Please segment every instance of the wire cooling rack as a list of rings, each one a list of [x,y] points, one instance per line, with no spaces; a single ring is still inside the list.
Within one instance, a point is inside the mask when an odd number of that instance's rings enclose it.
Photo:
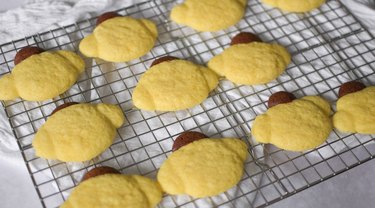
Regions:
[[[315,149],[301,153],[285,151],[270,145],[257,144],[250,135],[252,123],[256,116],[266,111],[266,101],[271,94],[280,90],[286,90],[300,97],[307,95],[320,95],[330,101],[334,110],[338,87],[343,83],[350,80],[359,80],[368,85],[375,85],[375,46],[374,39],[338,0],[330,0],[319,9],[305,14],[284,13],[279,10],[263,5],[257,0],[249,1],[245,17],[235,26],[221,32],[209,33],[199,33],[187,27],[177,25],[168,20],[169,11],[177,2],[170,0],[141,2],[130,7],[119,10],[120,14],[151,19],[157,24],[159,32],[157,44],[151,52],[139,59],[126,63],[107,63],[100,60],[85,59],[87,65],[86,71],[74,86],[67,92],[51,100],[40,102],[28,102],[20,100],[2,102],[27,167],[41,201],[44,207],[55,207],[60,205],[78,183],[85,172],[95,166],[107,165],[115,168],[126,174],[139,174],[155,178],[158,168],[171,152],[173,141],[181,132],[188,130],[196,130],[213,137],[238,137],[248,142],[250,155],[246,162],[244,176],[237,186],[218,196],[200,199],[194,199],[188,196],[173,196],[165,195],[159,207],[262,207],[274,203],[372,159],[375,153],[374,135],[344,134],[334,130],[325,143]],[[292,63],[278,79],[265,85],[250,86],[236,85],[226,80],[221,80],[219,87],[201,104],[191,109],[175,112],[146,112],[135,109],[131,100],[131,94],[139,78],[155,58],[168,54],[204,64],[216,54],[220,53],[229,45],[230,39],[240,31],[248,31],[256,33],[266,42],[276,42],[286,46],[293,56]],[[116,139],[111,147],[99,157],[83,163],[65,163],[36,157],[31,142],[34,134],[45,121],[56,106],[69,101],[97,103],[103,102],[117,104],[122,108],[127,121],[118,131]],[[0,75],[9,73],[13,66],[13,58],[17,50],[28,45],[35,45],[47,49],[64,49],[78,52],[77,46],[82,38],[92,32],[95,24],[95,18],[0,45]]]

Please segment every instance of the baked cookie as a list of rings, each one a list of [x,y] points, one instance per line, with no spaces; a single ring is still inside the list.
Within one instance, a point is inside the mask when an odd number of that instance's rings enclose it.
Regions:
[[[337,111],[333,117],[333,123],[334,127],[341,131],[351,133],[375,134],[375,86],[366,87],[364,84],[354,81],[343,84],[340,88],[339,95],[339,99],[337,102]]]
[[[72,52],[63,50],[48,52],[44,52],[44,50],[36,47],[25,47],[17,53],[14,61],[16,65],[12,70],[10,74],[6,74],[0,78],[0,100],[11,100],[19,97],[25,100],[32,101],[41,101],[53,98],[61,94],[70,88],[77,80],[80,74],[84,71],[85,65],[83,60],[76,54]]]
[[[57,159],[63,161],[71,161],[76,162],[89,160],[99,155],[111,145],[116,134],[116,128],[118,128],[124,123],[124,116],[121,109],[117,106],[108,104],[74,104],[62,109],[54,113],[38,131],[36,134],[32,144],[35,149],[37,156],[48,159]]]
[[[290,12],[307,12],[314,9],[319,7],[326,2],[324,1],[326,0],[263,0],[264,3],[274,7],[276,7],[282,10]]]
[[[332,129],[332,123],[330,117],[331,112],[329,103],[319,96],[306,96],[302,98],[294,100],[294,96],[286,92],[278,92],[271,96],[268,103],[269,107],[268,111],[264,114],[256,117],[252,129],[252,134],[259,143],[270,143],[282,149],[293,151],[303,151],[317,147],[325,141],[329,135]]]
[[[240,21],[244,14],[247,0],[222,0],[219,2],[216,0],[186,0],[185,2],[174,7],[171,12],[171,19],[179,24],[186,25],[195,29],[199,31],[216,31],[225,29],[235,24]]]
[[[80,183],[72,192],[67,200],[63,204],[60,208],[101,208],[105,207],[116,208],[153,208],[161,201],[162,195],[161,189],[158,183],[149,178],[137,175],[124,175],[116,173],[112,173],[104,172],[105,174],[94,175],[96,177],[86,177],[89,178]],[[104,169],[113,169],[109,167],[104,167]],[[92,171],[98,172],[95,167]],[[103,173],[101,169],[98,171]]]
[[[106,13],[98,18],[97,25],[93,33],[84,38],[81,42],[79,46],[80,51],[87,57],[97,57],[109,62],[126,62],[141,57],[151,50],[155,43],[157,36],[157,29],[155,24],[149,20],[145,19],[137,19],[130,17],[126,17],[120,16],[114,13]]]
[[[250,33],[241,33],[236,36],[233,39],[230,47],[224,50],[224,52],[212,58],[208,63],[208,67],[221,76],[225,77],[231,81],[238,84],[246,84],[248,85],[263,84],[267,83],[277,78],[286,68],[291,61],[291,57],[287,50],[282,46],[277,44],[261,43],[259,38]]]
[[[158,172],[157,179],[164,191],[169,194],[187,194],[196,197],[204,197],[217,195],[235,186],[240,180],[243,174],[244,163],[248,155],[247,146],[244,142],[236,138],[224,138],[218,139],[200,138],[195,141],[191,142],[175,151],[171,154],[167,160],[163,163]]]
[[[139,109],[153,111],[153,110],[166,111],[176,111],[192,107],[199,104],[207,98],[210,91],[211,91],[218,85],[218,78],[216,74],[207,68],[185,60],[173,59],[175,60],[168,60],[171,58],[164,58],[164,63],[157,60],[158,64],[154,64],[143,74],[134,91],[132,98],[135,106]]]

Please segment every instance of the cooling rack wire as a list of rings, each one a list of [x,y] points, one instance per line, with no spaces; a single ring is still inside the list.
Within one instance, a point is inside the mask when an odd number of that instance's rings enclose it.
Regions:
[[[293,93],[298,97],[309,95],[320,95],[330,101],[334,111],[338,88],[343,83],[350,80],[359,80],[368,85],[375,85],[375,47],[374,38],[338,0],[329,0],[321,8],[305,14],[284,13],[279,10],[262,5],[258,0],[250,0],[244,18],[236,25],[224,31],[209,33],[198,33],[187,27],[176,25],[168,19],[169,11],[177,2],[170,0],[158,0],[138,3],[133,6],[118,10],[119,14],[150,19],[158,25],[159,35],[155,48],[149,53],[139,59],[126,63],[107,63],[100,60],[85,59],[86,65],[86,72],[69,91],[51,100],[40,102],[28,102],[20,100],[2,102],[31,178],[44,207],[57,207],[67,198],[70,192],[79,182],[83,174],[93,167],[105,165],[111,166],[127,174],[139,174],[155,178],[158,168],[171,152],[173,141],[181,132],[188,130],[200,131],[211,137],[237,137],[246,141],[249,145],[250,156],[246,162],[244,176],[236,187],[218,196],[201,199],[194,199],[188,196],[173,196],[165,195],[159,207],[263,207],[276,202],[372,159],[375,153],[374,135],[344,134],[334,130],[325,143],[315,149],[301,153],[285,151],[270,145],[258,145],[249,134],[253,122],[256,116],[267,111],[266,103],[269,96],[276,91],[285,90]],[[265,85],[250,86],[236,85],[226,80],[221,80],[218,88],[210,94],[209,98],[201,104],[191,109],[175,112],[146,112],[135,109],[131,100],[131,94],[138,80],[154,59],[168,54],[203,64],[227,47],[231,38],[240,31],[248,31],[256,33],[266,42],[276,42],[286,46],[293,56],[291,65],[278,79]],[[117,136],[112,146],[100,156],[90,161],[82,163],[65,163],[36,157],[31,142],[36,131],[45,121],[56,106],[69,101],[96,103],[111,103],[120,105],[128,121],[118,131]],[[0,46],[0,75],[9,73],[13,66],[13,58],[17,50],[28,45],[36,45],[45,49],[64,49],[78,52],[77,46],[82,38],[92,32],[96,18],[87,20],[7,43]]]

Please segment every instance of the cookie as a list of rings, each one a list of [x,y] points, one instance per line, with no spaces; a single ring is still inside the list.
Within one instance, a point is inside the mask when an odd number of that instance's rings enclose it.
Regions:
[[[178,136],[174,142],[172,147],[172,151],[175,151],[184,146],[194,141],[205,138],[209,138],[209,137],[199,132],[191,131],[187,131]]]
[[[222,0],[219,2],[215,0],[186,0],[185,2],[174,7],[171,12],[170,18],[175,22],[182,25],[186,25],[196,30],[201,31],[216,31],[225,29],[235,24],[240,21],[244,14],[247,1],[245,0]]]
[[[261,143],[270,143],[282,149],[293,151],[305,151],[317,147],[325,141],[329,135],[332,129],[332,123],[330,117],[331,110],[329,103],[319,96],[306,96],[302,98],[293,100],[291,99],[283,99],[289,102],[281,102],[278,104],[272,106],[262,115],[257,116],[252,127],[252,135],[254,136],[255,140]],[[288,98],[293,98],[294,96],[287,95]]]
[[[37,132],[32,143],[37,156],[48,159],[55,159],[67,162],[76,162],[89,160],[97,156],[107,149],[111,145],[116,134],[116,128],[118,128],[124,123],[124,116],[121,109],[117,106],[108,104],[75,104],[55,112]]]
[[[132,99],[135,106],[140,109],[152,111],[156,110],[161,111],[175,111],[193,107],[204,101],[208,96],[209,92],[213,90],[218,85],[218,78],[216,74],[207,68],[185,60],[173,60],[169,61],[166,61],[153,66],[143,74],[134,90]]]
[[[208,67],[214,71],[219,75],[225,77],[234,83],[250,85],[263,84],[267,83],[277,78],[284,71],[291,61],[291,57],[287,50],[283,47],[281,45],[258,42],[235,44],[224,50],[224,52],[212,58],[208,63]]]
[[[85,37],[79,44],[79,49],[86,57],[95,57],[112,62],[126,62],[141,57],[151,50],[155,43],[157,36],[157,29],[155,24],[149,20],[145,19],[137,19],[130,17],[124,17],[120,16],[114,17],[114,14],[110,14],[98,19],[98,24],[93,33]],[[112,17],[108,19],[108,16]]]
[[[77,186],[72,192],[66,201],[62,204],[61,208],[101,208],[105,207],[116,208],[154,208],[161,201],[162,195],[161,189],[158,183],[153,180],[143,176],[135,175],[109,174],[104,174],[84,181]]]
[[[282,10],[290,12],[307,12],[314,9],[318,8],[323,4],[325,3],[325,0],[302,0],[304,1],[298,0],[263,0],[264,3],[274,7],[276,7]]]
[[[121,174],[120,172],[115,169],[111,167],[106,166],[102,166],[100,167],[96,167],[92,169],[85,174],[81,180],[82,181],[84,181],[101,175],[110,174]]]
[[[12,100],[19,97],[25,100],[32,101],[42,101],[53,98],[67,91],[77,80],[80,74],[84,71],[85,65],[83,60],[76,54],[72,52],[62,50],[50,52],[41,52],[44,50],[37,48],[29,48],[20,51],[16,56],[15,62],[18,64],[12,69],[11,73],[5,75],[0,78],[0,100]]]
[[[235,186],[240,180],[243,174],[244,162],[248,156],[247,145],[239,139],[233,138],[227,138],[215,139],[204,138],[195,141],[184,146],[172,153],[169,157],[161,166],[157,175],[157,179],[163,189],[166,193],[175,195],[180,194],[187,194],[197,198],[217,195]]]
[[[340,88],[339,93],[340,97],[337,102],[336,106],[337,110],[333,117],[333,124],[335,128],[343,132],[350,133],[375,134],[375,86],[365,87],[362,83],[354,82],[344,83]]]

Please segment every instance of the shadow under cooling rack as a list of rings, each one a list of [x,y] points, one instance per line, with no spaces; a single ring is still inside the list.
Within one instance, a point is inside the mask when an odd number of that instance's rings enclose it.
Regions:
[[[84,58],[86,63],[86,71],[72,88],[65,93],[51,100],[40,102],[30,102],[19,100],[2,102],[33,182],[43,205],[47,207],[57,207],[65,200],[87,170],[95,166],[107,165],[115,168],[126,174],[140,174],[155,178],[158,168],[170,153],[174,138],[184,131],[191,130],[200,131],[211,137],[239,137],[248,143],[250,156],[246,162],[244,176],[237,186],[218,196],[200,199],[194,199],[188,196],[173,196],[165,195],[159,207],[263,207],[310,187],[369,160],[373,159],[375,154],[374,135],[346,134],[334,130],[325,143],[315,149],[301,153],[285,151],[270,145],[258,145],[250,135],[252,123],[256,116],[265,112],[267,100],[272,93],[285,89],[299,97],[307,95],[319,95],[330,101],[334,110],[338,88],[341,84],[351,80],[359,80],[368,85],[375,85],[375,46],[374,39],[338,0],[330,0],[319,9],[303,14],[285,13],[262,4],[257,0],[249,1],[244,18],[235,26],[223,31],[211,33],[199,33],[189,28],[175,24],[168,19],[169,11],[177,2],[170,0],[160,0],[140,3],[117,11],[121,14],[150,19],[158,25],[159,35],[156,46],[147,54],[139,59],[124,63],[110,63],[97,59]],[[292,62],[286,71],[277,79],[265,85],[247,86],[234,84],[227,80],[221,80],[219,85],[202,104],[187,110],[175,112],[148,112],[135,109],[131,99],[132,93],[140,77],[147,69],[154,59],[168,54],[203,64],[229,46],[230,39],[240,31],[248,31],[258,34],[264,42],[276,42],[285,46],[293,55]],[[104,102],[120,105],[128,121],[118,131],[115,141],[109,149],[95,159],[82,163],[65,163],[36,157],[31,142],[34,134],[45,121],[56,106],[68,101],[96,103]],[[51,50],[60,49],[71,50],[79,53],[77,46],[82,38],[92,32],[96,19],[92,18],[75,24],[59,28],[5,44],[0,46],[0,75],[9,73],[14,66],[13,58],[17,50],[28,45],[34,45]]]

